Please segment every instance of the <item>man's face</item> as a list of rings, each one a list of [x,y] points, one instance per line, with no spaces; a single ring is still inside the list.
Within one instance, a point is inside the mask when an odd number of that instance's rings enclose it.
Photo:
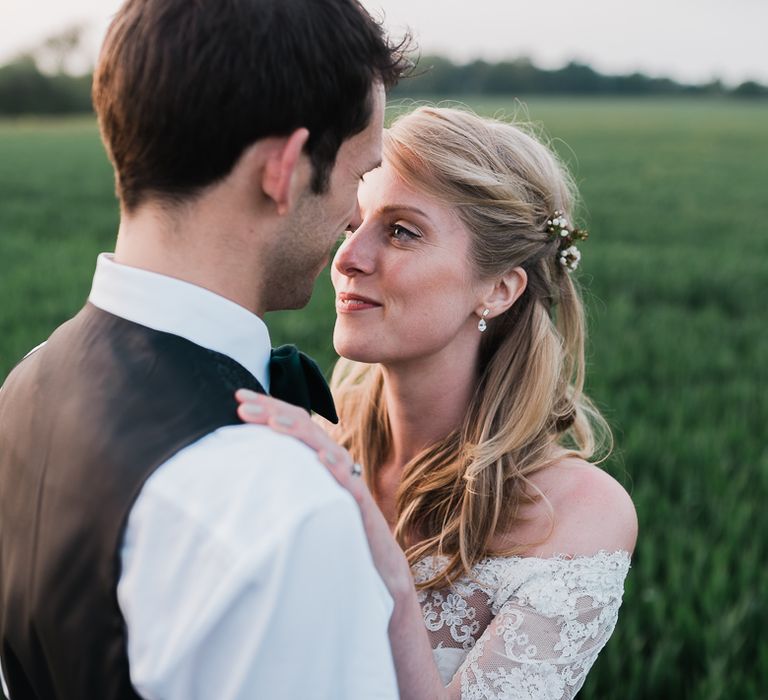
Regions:
[[[377,84],[372,87],[372,117],[366,129],[343,142],[340,148],[325,192],[320,195],[312,194],[308,187],[297,203],[292,215],[287,218],[269,269],[264,294],[266,311],[299,308],[308,304],[316,278],[329,261],[333,246],[357,214],[357,189],[363,175],[381,164],[385,95],[383,86]]]

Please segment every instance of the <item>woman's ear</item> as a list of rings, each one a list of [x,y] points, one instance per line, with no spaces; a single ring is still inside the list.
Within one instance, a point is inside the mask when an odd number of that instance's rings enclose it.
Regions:
[[[475,310],[477,315],[488,319],[501,315],[513,305],[526,289],[528,279],[526,271],[521,267],[516,267],[492,281],[492,286],[484,296],[481,305]],[[490,313],[483,314],[487,308]]]
[[[267,149],[261,177],[261,187],[265,195],[273,201],[278,215],[284,215],[292,205],[295,192],[293,185],[294,179],[300,162],[300,158],[309,136],[309,131],[305,128],[299,128],[286,137],[270,139]]]

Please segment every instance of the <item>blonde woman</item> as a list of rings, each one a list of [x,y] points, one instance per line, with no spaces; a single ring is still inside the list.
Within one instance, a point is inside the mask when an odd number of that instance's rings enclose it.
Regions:
[[[420,108],[398,120],[385,134],[383,166],[365,176],[359,190],[359,212],[331,266],[337,313],[333,342],[341,357],[331,381],[341,423],[325,432],[301,410],[249,392],[239,392],[241,418],[294,435],[319,451],[322,462],[359,503],[375,563],[394,600],[390,637],[402,698],[573,698],[614,628],[638,528],[631,498],[615,480],[589,462],[607,426],[584,394],[584,318],[582,304],[571,273],[579,261],[578,239],[585,237],[572,223],[573,188],[565,169],[545,146],[513,125],[454,109]]]

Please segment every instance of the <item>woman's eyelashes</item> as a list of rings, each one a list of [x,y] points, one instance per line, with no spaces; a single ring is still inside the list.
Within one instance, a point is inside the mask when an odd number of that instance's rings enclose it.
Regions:
[[[399,223],[394,223],[387,226],[388,235],[394,240],[400,242],[407,242],[419,239],[423,236],[420,233],[405,226]],[[346,227],[341,236],[342,241],[347,239],[357,231],[358,227],[350,223]]]
[[[407,228],[401,224],[395,223],[390,226],[390,234],[393,239],[404,242],[415,240],[421,238],[421,234],[417,232]]]

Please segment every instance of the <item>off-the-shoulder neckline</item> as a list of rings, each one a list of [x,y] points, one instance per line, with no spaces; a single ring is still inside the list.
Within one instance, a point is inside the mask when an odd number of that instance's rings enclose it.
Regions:
[[[592,560],[600,559],[615,560],[620,564],[624,564],[628,567],[631,560],[631,555],[627,550],[619,549],[611,552],[604,550],[600,550],[592,554],[584,554],[572,555],[565,553],[559,553],[546,557],[522,555],[496,556],[490,556],[480,559],[471,570],[475,572],[497,562],[512,562],[545,564],[549,565],[559,563],[564,565],[588,563]],[[451,558],[446,555],[428,555],[414,564],[414,568],[424,566],[429,566],[436,571],[440,565],[445,563]]]
[[[532,560],[546,562],[554,561],[571,562],[578,562],[600,558],[610,558],[631,559],[629,552],[623,549],[614,550],[610,552],[602,549],[592,554],[581,554],[573,555],[566,553],[556,553],[546,557],[527,555],[493,556],[489,556],[482,559],[477,563],[489,562],[496,560]]]

